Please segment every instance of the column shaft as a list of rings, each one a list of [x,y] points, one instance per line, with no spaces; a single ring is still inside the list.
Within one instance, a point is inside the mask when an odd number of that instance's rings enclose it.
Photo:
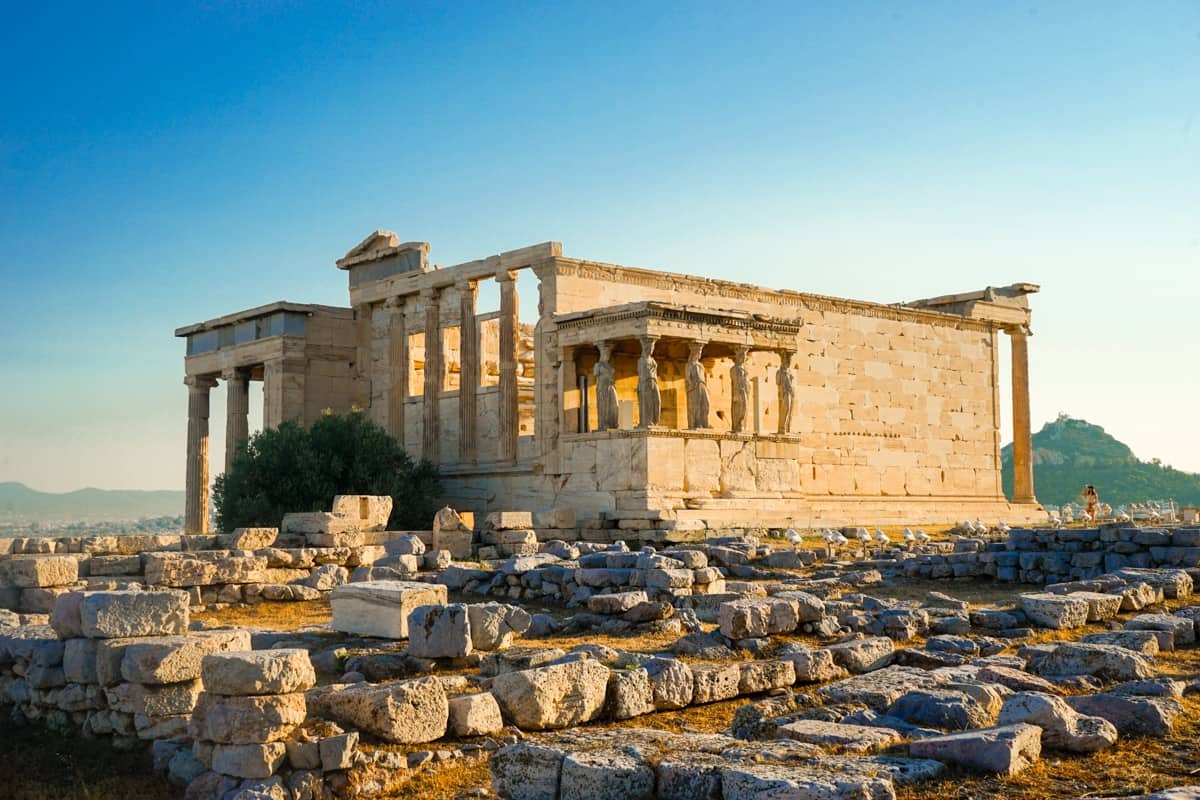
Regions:
[[[189,388],[187,442],[185,484],[186,489],[184,531],[190,534],[201,534],[208,532],[209,480],[208,449],[209,445],[209,392],[217,382],[209,376],[188,376],[185,381]]]
[[[388,432],[404,446],[405,442],[405,400],[408,395],[409,360],[408,353],[408,334],[406,324],[406,297],[398,296],[388,300],[386,305],[390,311],[389,328],[389,372],[390,378],[388,416]]]
[[[519,317],[519,304],[516,285],[516,271],[503,270],[496,275],[500,288],[499,351],[499,460],[504,463],[515,463],[518,455],[519,417],[517,370],[517,344]]]
[[[459,460],[463,463],[475,463],[477,459],[477,396],[480,380],[479,337],[476,318],[477,286],[476,281],[464,281],[457,284],[460,302],[460,365],[459,388]]]
[[[249,383],[248,375],[244,369],[227,369],[221,375],[226,384],[226,401],[225,472],[229,473],[238,447],[248,439],[249,433],[248,423],[249,401],[248,391]]]
[[[1026,328],[1009,330],[1012,360],[1013,422],[1013,465],[1014,477],[1012,502],[1017,503],[1036,503],[1033,478],[1032,444],[1027,341],[1029,333]]]
[[[422,456],[435,463],[440,462],[440,397],[443,381],[442,340],[440,318],[440,289],[424,289],[421,294],[425,310],[425,354],[423,404],[424,416]]]

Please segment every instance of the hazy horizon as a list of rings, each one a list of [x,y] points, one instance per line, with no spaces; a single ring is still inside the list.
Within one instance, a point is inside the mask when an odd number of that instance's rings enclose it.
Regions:
[[[0,273],[0,478],[48,491],[94,488],[178,489],[183,487],[187,395],[177,327],[276,300],[348,305],[345,277],[332,263],[377,227],[432,244],[431,261],[449,265],[546,240],[558,240],[570,256],[887,303],[1026,281],[1037,283],[1029,351],[1033,429],[1065,412],[1103,427],[1141,457],[1200,473],[1200,434],[1193,422],[1200,385],[1193,318],[1200,296],[1200,5],[1183,1],[1142,4],[1066,2],[1046,6],[860,3],[845,8],[814,4],[474,5],[151,4],[61,11],[24,5],[0,34],[0,62],[14,78],[0,92]],[[214,477],[223,465],[224,391],[212,394],[210,463]],[[1002,440],[1012,439],[1006,344],[1002,336]],[[251,428],[261,425],[261,385],[251,397]]]

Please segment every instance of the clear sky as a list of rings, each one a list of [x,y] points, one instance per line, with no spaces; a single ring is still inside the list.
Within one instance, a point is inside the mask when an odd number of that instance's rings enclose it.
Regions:
[[[1034,429],[1063,411],[1102,425],[1144,457],[1200,472],[1200,6],[1199,2],[1080,2],[621,3],[369,4],[261,2],[13,3],[0,24],[0,403],[0,477],[43,489],[183,487],[186,419],[182,345],[173,328],[275,299],[347,305],[345,277],[332,262],[376,227],[432,243],[434,261],[450,264],[554,238],[569,255],[886,302],[1025,281],[1039,283],[1030,348]],[[213,403],[213,474],[222,465],[223,391]]]

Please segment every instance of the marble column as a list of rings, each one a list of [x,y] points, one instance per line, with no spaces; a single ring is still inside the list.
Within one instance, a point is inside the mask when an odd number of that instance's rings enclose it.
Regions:
[[[425,346],[423,402],[424,418],[422,456],[436,464],[440,462],[440,397],[444,378],[440,313],[440,288],[426,288],[421,291],[421,298],[425,312],[425,328],[424,332]]]
[[[1006,330],[1010,338],[1013,403],[1013,468],[1014,474],[1012,503],[1037,503],[1034,491],[1033,470],[1027,339],[1031,334],[1027,325]]]
[[[730,370],[731,390],[731,433],[743,433],[746,429],[747,417],[750,406],[750,383],[745,363],[749,350],[748,346],[734,346],[733,365]]]
[[[184,532],[190,534],[202,534],[208,532],[209,508],[209,466],[208,462],[210,391],[216,384],[216,380],[209,376],[187,376],[184,381],[189,389],[185,486],[186,490]]]
[[[689,355],[685,370],[685,379],[688,429],[710,429],[710,399],[706,380],[707,376],[703,365],[700,360],[706,342],[702,340],[689,342]]]
[[[661,413],[661,395],[658,379],[657,364],[653,356],[653,350],[658,337],[654,336],[643,336],[639,338],[641,346],[641,353],[638,364],[638,379],[639,428],[648,428],[659,424]]]
[[[405,401],[409,392],[408,382],[409,372],[408,337],[406,314],[407,298],[403,296],[394,296],[385,301],[385,307],[388,311],[389,361],[388,432],[404,446],[405,442]]]
[[[477,305],[477,281],[463,280],[456,284],[460,302],[460,365],[459,388],[459,461],[465,464],[477,463],[477,397],[480,381],[479,334],[476,317]]]
[[[780,366],[777,374],[778,396],[778,434],[787,434],[791,432],[792,421],[795,403],[795,382],[791,370],[791,364],[795,353],[787,350],[779,350]]]
[[[519,416],[517,371],[518,367],[517,354],[519,315],[519,303],[516,284],[516,271],[502,270],[495,275],[500,288],[499,343],[499,462],[513,464],[518,458]]]
[[[226,474],[230,471],[238,448],[249,438],[248,418],[249,406],[249,379],[246,370],[239,368],[231,368],[222,371],[222,378],[225,382],[226,388],[225,467]]]

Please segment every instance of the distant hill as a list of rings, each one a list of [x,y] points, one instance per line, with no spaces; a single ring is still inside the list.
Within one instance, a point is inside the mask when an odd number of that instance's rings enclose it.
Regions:
[[[1078,501],[1078,494],[1086,483],[1094,484],[1102,501],[1114,505],[1173,498],[1182,505],[1200,505],[1200,474],[1187,473],[1162,464],[1156,459],[1148,462],[1137,459],[1129,447],[1106,433],[1102,427],[1062,414],[1033,435],[1034,477],[1035,494],[1041,503],[1056,505]],[[1004,493],[1012,497],[1012,444],[1002,448]]]
[[[16,482],[0,483],[0,519],[20,518],[30,520],[70,520],[74,521],[103,520],[112,521],[135,520],[147,517],[174,516],[182,514],[186,495],[181,491],[107,490],[87,488],[65,493],[51,493],[38,491]]]

